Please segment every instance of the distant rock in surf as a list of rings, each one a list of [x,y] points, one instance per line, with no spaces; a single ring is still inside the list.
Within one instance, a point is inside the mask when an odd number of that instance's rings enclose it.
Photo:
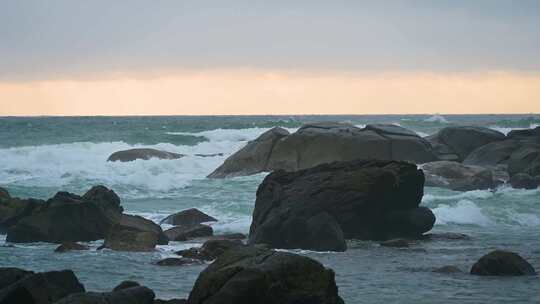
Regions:
[[[193,265],[197,265],[202,264],[202,261],[198,260],[199,259],[181,258],[166,258],[156,262],[156,265],[161,266],[180,266]]]
[[[425,185],[435,187],[445,188],[458,191],[465,191],[487,189],[494,188],[500,184],[500,182],[496,180],[491,169],[472,165],[466,165],[453,161],[438,161],[424,164],[421,167],[424,172],[426,179]]]
[[[89,250],[89,247],[85,245],[80,244],[75,242],[67,242],[63,243],[55,249],[55,252],[64,253],[62,252],[74,251]]]
[[[190,225],[183,226],[185,225],[176,226],[165,231],[164,232],[170,241],[185,241],[188,239],[195,238],[213,236],[213,230],[211,226],[200,224]]]
[[[265,133],[228,158],[222,165],[209,175],[209,177],[219,178],[254,174],[260,172],[278,170],[294,171],[309,168],[320,164],[338,161],[347,161],[357,159],[367,159],[404,160],[416,163],[422,163],[433,161],[437,159],[430,143],[413,132],[404,128],[394,125],[385,125],[379,124],[369,125],[362,129],[348,123],[323,122],[306,124],[290,135],[285,129],[275,128]]]
[[[427,208],[419,206],[423,195],[424,173],[413,164],[395,161],[370,161],[358,160],[347,162],[337,162],[295,172],[275,171],[267,176],[257,190],[257,197],[249,237],[249,244],[267,244],[275,248],[297,248],[322,251],[342,251],[346,249],[345,239],[382,240],[403,237],[417,238],[434,227],[435,215]]]
[[[464,161],[471,152],[480,147],[490,143],[500,141],[505,139],[505,135],[502,133],[486,127],[468,126],[452,126],[450,127],[446,127],[437,132],[436,134],[426,137],[437,152],[438,158],[441,160],[458,161]]]
[[[192,248],[184,250],[177,251],[176,254],[186,258],[199,259],[199,260],[210,261],[215,259],[221,255],[228,250],[244,245],[241,241],[235,240],[209,240],[204,243],[200,248]]]
[[[476,275],[506,276],[531,275],[536,275],[536,271],[530,263],[517,254],[512,252],[499,250],[495,250],[485,255],[476,262],[472,267],[470,273]]]
[[[137,160],[139,159],[144,160],[148,160],[152,158],[163,159],[178,159],[184,157],[184,155],[170,152],[147,148],[135,148],[137,149],[132,149],[120,151],[111,154],[107,160],[113,162],[115,161],[126,162]]]
[[[227,251],[221,255],[199,275],[189,296],[188,303],[193,304],[202,304],[211,303],[218,304],[241,303],[264,303],[268,304],[299,303],[344,304],[343,300],[339,297],[334,272],[311,258],[286,252],[278,252],[256,246],[242,246]]]
[[[164,223],[174,225],[180,225],[189,226],[198,224],[206,222],[214,222],[219,221],[213,217],[206,214],[195,208],[190,209],[184,210],[168,216],[159,223],[163,224]]]

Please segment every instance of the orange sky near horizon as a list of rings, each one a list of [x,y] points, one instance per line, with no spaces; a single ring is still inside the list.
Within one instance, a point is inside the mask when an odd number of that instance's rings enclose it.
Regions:
[[[380,72],[375,73],[297,72],[247,70],[206,70],[131,76],[111,76],[100,79],[84,79],[17,82],[0,82],[0,116],[65,115],[211,115],[296,114],[420,114],[424,113],[463,114],[498,113],[540,113],[540,74],[511,72],[462,73]]]

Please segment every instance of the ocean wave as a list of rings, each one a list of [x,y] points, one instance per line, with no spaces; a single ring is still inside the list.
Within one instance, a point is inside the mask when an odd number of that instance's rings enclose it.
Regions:
[[[509,127],[494,125],[488,127],[499,132],[500,132],[506,135],[508,135],[509,132],[515,130],[519,130],[532,129],[536,128],[540,126],[540,124],[535,123],[531,123],[528,127]]]
[[[243,142],[250,141],[255,139],[263,133],[271,129],[270,128],[266,128],[254,127],[256,128],[236,129],[217,129],[191,133],[189,132],[165,132],[170,135],[193,136],[200,136],[205,138],[213,142]],[[292,133],[298,129],[296,128],[283,128]]]
[[[426,122],[428,122],[441,123],[448,124],[449,122],[445,117],[439,114],[435,114],[423,120]]]
[[[493,223],[492,222],[475,203],[469,200],[461,200],[456,203],[458,204],[452,205],[442,204],[432,210],[436,217],[436,225],[457,224],[466,224],[483,226],[487,226]]]

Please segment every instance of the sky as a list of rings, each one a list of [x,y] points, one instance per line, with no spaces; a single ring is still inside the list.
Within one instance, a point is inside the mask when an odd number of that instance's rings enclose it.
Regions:
[[[143,115],[232,114],[355,114],[460,113],[540,113],[540,1],[502,1],[496,0],[456,1],[343,1],[255,1],[160,0],[142,1],[0,0],[0,115]]]

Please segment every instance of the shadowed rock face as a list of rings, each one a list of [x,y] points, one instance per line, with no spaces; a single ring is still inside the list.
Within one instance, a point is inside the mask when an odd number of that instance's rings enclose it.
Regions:
[[[92,188],[84,197],[65,192],[58,192],[53,198],[33,209],[31,213],[23,217],[8,229],[7,242],[36,242],[40,241],[56,243],[99,240],[103,238],[108,231],[120,217],[122,208],[118,197],[110,190],[102,186]]]
[[[535,269],[524,259],[516,253],[499,250],[495,250],[479,259],[472,267],[470,273],[476,275],[510,276],[527,275],[535,275],[536,273]]]
[[[279,170],[294,171],[308,168],[325,163],[363,159],[405,160],[417,163],[423,163],[436,160],[435,155],[430,143],[413,132],[395,125],[369,125],[363,129],[350,124],[342,123],[324,122],[303,125],[297,132],[292,134],[275,128],[265,133],[242,149],[228,158],[225,163],[213,172],[209,177],[222,177],[246,175],[267,171]]]
[[[504,140],[506,136],[502,133],[485,127],[465,126],[457,126],[453,127],[445,127],[435,134],[427,137],[430,142],[437,152],[438,156],[441,160],[460,161],[464,161],[471,152],[480,147],[493,142]]]
[[[275,248],[298,248],[316,250],[345,250],[345,239],[383,240],[398,237],[417,237],[431,229],[435,221],[435,217],[429,209],[419,206],[423,195],[424,175],[415,165],[403,162],[389,161],[359,161],[337,162],[295,172],[276,171],[267,176],[258,189],[249,238],[249,244],[265,243]]]
[[[165,223],[173,225],[181,225],[188,226],[195,225],[206,222],[214,222],[218,220],[194,208],[190,209],[184,210],[174,214],[168,216],[160,222]]]
[[[220,256],[200,274],[188,299],[188,303],[195,304],[211,303],[216,304],[242,303],[259,304],[305,303],[316,304],[343,304],[343,300],[339,297],[333,271],[325,268],[318,262],[310,258],[290,253],[274,251],[258,247],[244,246],[229,250]]]
[[[212,236],[213,234],[213,230],[211,226],[200,224],[195,225],[185,226],[176,226],[167,230],[164,232],[168,239],[172,241],[184,241],[191,238],[203,237]]]
[[[101,293],[95,292],[90,292],[74,294],[70,295],[55,303],[60,304],[114,304],[154,304],[155,293],[149,288],[142,286],[134,286],[134,287],[118,290],[111,292],[105,292]]]
[[[15,280],[8,286],[0,290],[0,303],[25,303],[46,304],[53,303],[71,294],[85,292],[84,286],[80,283],[71,270],[64,270],[62,271],[54,271],[39,273],[27,273],[17,280]],[[19,272],[26,272],[20,269]]]
[[[165,159],[179,159],[185,155],[170,152],[147,148],[139,148],[137,149],[132,149],[120,151],[116,152],[109,156],[107,160],[112,162],[116,161],[127,162],[137,160],[139,159],[144,160],[148,160],[152,158]]]
[[[445,188],[458,191],[467,191],[481,189],[486,189],[495,188],[499,183],[494,177],[492,170],[483,167],[470,165],[464,165],[460,163],[451,161],[439,161],[423,164],[422,169],[426,177],[426,186],[439,187]]]

